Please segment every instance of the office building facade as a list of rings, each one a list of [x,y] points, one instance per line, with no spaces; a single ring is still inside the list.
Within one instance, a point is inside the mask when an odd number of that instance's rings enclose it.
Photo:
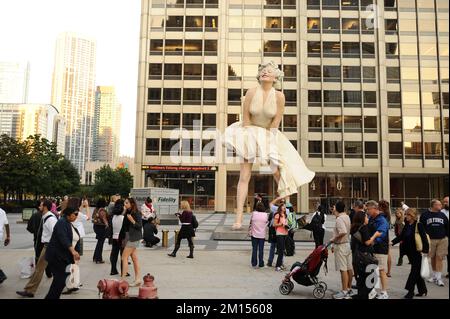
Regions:
[[[30,66],[28,62],[10,61],[0,61],[0,103],[27,103],[28,101],[29,78]]]

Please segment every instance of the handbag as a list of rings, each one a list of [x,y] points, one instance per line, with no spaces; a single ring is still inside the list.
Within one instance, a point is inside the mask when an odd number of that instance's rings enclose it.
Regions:
[[[422,238],[419,231],[418,226],[419,222],[416,222],[415,231],[415,240],[416,248],[418,252],[422,252],[423,248],[423,245]],[[428,241],[428,243],[430,243],[430,239],[428,234],[426,234],[426,237]]]
[[[80,284],[80,270],[78,265],[76,264],[70,264],[68,268],[70,273],[66,280],[66,287],[69,289],[74,289],[79,288]]]
[[[357,262],[365,266],[372,264],[378,265],[378,260],[372,253],[368,252],[363,252],[358,249],[356,249],[354,253],[354,256]],[[365,245],[362,241],[362,236],[360,230],[362,226],[358,229],[358,231],[353,234],[353,238],[354,238],[360,242],[360,244]]]
[[[426,256],[422,256],[421,269],[420,273],[422,278],[424,278],[425,279],[430,277],[430,269],[428,261],[428,258]]]

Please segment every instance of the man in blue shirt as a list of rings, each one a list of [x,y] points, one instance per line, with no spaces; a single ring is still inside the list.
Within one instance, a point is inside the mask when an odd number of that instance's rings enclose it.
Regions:
[[[388,240],[389,225],[386,219],[381,213],[378,208],[378,202],[371,200],[366,203],[367,212],[369,216],[369,228],[371,236],[370,243],[373,244],[374,255],[377,259],[380,273],[381,287],[381,293],[377,295],[377,299],[388,299],[389,297],[387,293],[387,284],[388,278],[386,273],[388,266],[389,238]]]

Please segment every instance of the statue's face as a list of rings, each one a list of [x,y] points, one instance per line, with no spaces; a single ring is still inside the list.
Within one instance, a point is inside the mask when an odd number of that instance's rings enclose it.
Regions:
[[[276,80],[276,75],[275,70],[273,67],[267,66],[269,67],[266,67],[262,70],[261,71],[259,75],[260,82],[267,82],[274,83]]]

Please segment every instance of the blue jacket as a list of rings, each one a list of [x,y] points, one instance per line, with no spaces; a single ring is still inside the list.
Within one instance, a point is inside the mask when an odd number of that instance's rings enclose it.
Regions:
[[[51,239],[47,248],[45,257],[48,263],[57,263],[66,265],[73,264],[74,262],[73,256],[69,249],[72,245],[73,235],[73,229],[79,234],[77,229],[68,221],[66,217],[61,217],[55,225],[53,231]],[[80,250],[80,242],[78,241],[76,245],[75,249],[78,253]]]
[[[420,222],[425,226],[426,231],[429,235],[431,239],[442,239],[448,236],[449,232],[449,222],[446,216],[443,212],[432,212],[429,210],[422,214],[420,218]]]
[[[376,238],[374,242],[374,253],[379,254],[388,254],[389,246],[389,225],[386,219],[383,215],[379,214],[376,218],[369,218],[369,227],[371,236],[377,232],[381,232],[381,236]]]

